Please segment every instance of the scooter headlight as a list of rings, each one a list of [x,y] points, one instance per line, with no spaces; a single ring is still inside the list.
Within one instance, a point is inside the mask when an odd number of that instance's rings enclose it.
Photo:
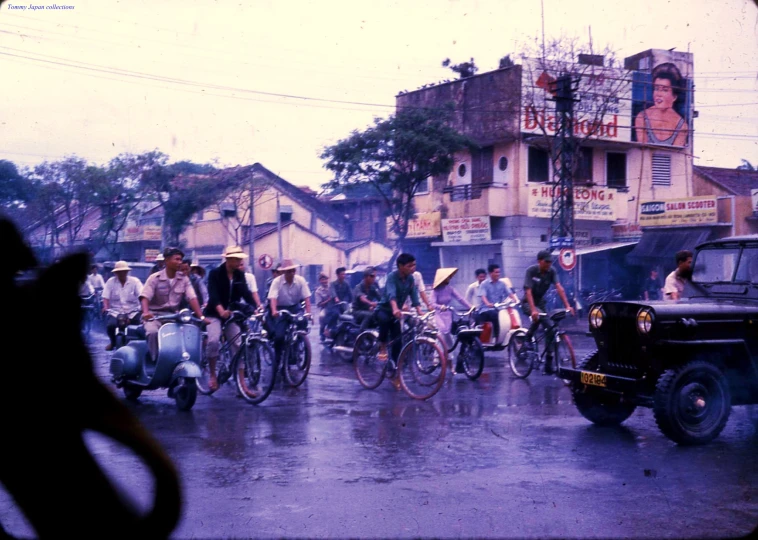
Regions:
[[[599,306],[593,306],[589,314],[589,324],[591,328],[596,329],[600,328],[603,322],[605,314],[603,309]]]
[[[182,310],[179,315],[179,319],[181,323],[185,324],[189,324],[191,322],[192,318],[192,317],[191,313],[187,310]]]
[[[643,308],[638,311],[637,317],[637,327],[638,331],[642,334],[646,334],[651,331],[654,320],[654,314],[651,308]]]

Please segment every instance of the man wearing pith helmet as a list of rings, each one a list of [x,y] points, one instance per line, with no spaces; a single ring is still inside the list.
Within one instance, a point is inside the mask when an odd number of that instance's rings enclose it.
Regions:
[[[239,246],[231,246],[226,249],[224,253],[225,260],[222,264],[210,271],[208,278],[208,302],[203,313],[208,321],[207,332],[208,340],[206,349],[209,363],[209,388],[212,392],[218,389],[218,383],[216,373],[216,366],[220,350],[220,341],[223,323],[231,316],[232,304],[244,299],[250,306],[257,306],[252,294],[247,285],[244,274],[239,268],[241,263],[247,256]],[[235,323],[228,323],[224,329],[226,338],[230,340],[238,337],[231,345],[232,358],[240,347],[239,339],[240,327]]]
[[[117,325],[117,318],[119,314],[126,314],[129,319],[129,324],[135,325],[140,324],[141,319],[140,315],[141,311],[139,296],[143,286],[139,279],[128,275],[131,268],[126,261],[117,261],[112,271],[113,276],[105,283],[102,296],[103,310],[106,314],[106,332],[110,341],[105,350],[110,352],[115,346],[115,332]]]

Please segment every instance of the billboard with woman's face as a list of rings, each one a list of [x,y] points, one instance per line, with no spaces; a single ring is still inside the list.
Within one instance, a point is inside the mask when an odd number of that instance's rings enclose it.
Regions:
[[[634,128],[632,132],[632,141],[644,144],[683,147],[689,146],[691,123],[691,112],[692,80],[683,76],[680,68],[673,62],[661,62],[654,65],[650,73],[639,71],[633,72],[633,84],[632,115],[634,119]]]

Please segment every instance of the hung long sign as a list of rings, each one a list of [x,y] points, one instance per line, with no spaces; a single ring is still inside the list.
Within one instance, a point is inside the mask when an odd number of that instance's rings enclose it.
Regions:
[[[612,221],[616,220],[616,208],[617,190],[606,188],[574,187],[574,220],[591,220]],[[528,216],[550,218],[552,214],[552,202],[556,188],[548,185],[540,185],[529,188],[528,209]]]
[[[713,197],[694,197],[680,199],[645,201],[641,202],[640,207],[639,225],[643,227],[703,225],[712,225],[718,223],[717,199]]]

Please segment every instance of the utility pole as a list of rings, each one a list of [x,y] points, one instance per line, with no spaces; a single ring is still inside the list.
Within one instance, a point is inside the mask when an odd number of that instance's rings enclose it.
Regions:
[[[574,248],[574,212],[573,167],[576,154],[576,145],[573,134],[574,120],[573,116],[574,92],[574,85],[571,74],[561,75],[555,82],[556,88],[556,110],[557,132],[552,142],[553,146],[552,158],[553,170],[553,190],[550,239],[550,249]]]
[[[568,73],[561,76],[555,81],[556,91],[555,95],[557,128],[556,135],[552,142],[553,146],[552,158],[553,170],[553,189],[550,240],[550,249],[566,249],[573,250],[575,246],[574,225],[574,192],[573,183],[574,165],[577,153],[576,142],[573,131],[574,125],[573,105],[575,101],[574,96],[575,89],[572,75]],[[576,291],[575,275],[571,273],[571,290]]]
[[[278,241],[278,259],[281,263],[283,256],[282,242],[281,223],[281,218],[280,205],[279,194],[277,191],[276,198],[277,225]]]

